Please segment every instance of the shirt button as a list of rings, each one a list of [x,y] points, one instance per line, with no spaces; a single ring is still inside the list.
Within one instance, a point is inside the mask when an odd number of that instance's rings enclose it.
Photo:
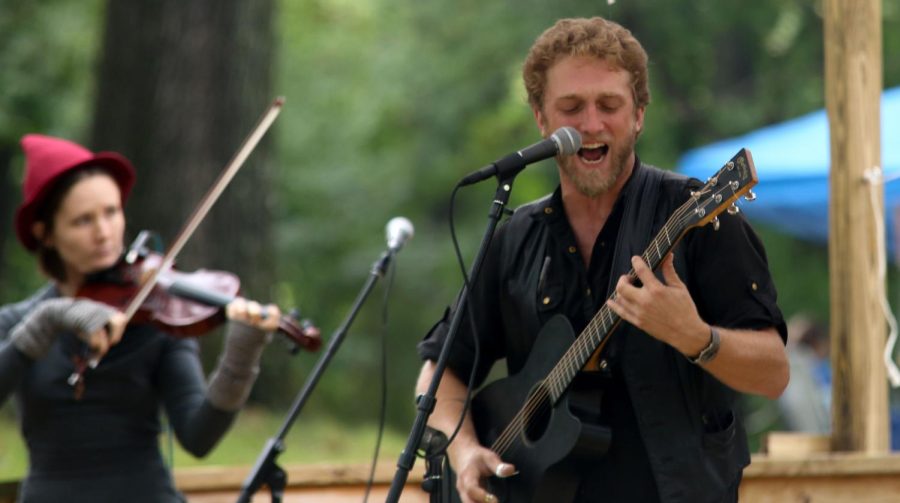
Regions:
[[[543,211],[544,211],[544,213],[548,215],[553,213],[553,208],[551,207],[545,207]]]
[[[571,253],[575,253],[577,252],[577,248],[574,246],[569,246],[568,248],[568,252]]]
[[[605,241],[601,241],[599,244],[602,249],[603,246],[604,248],[606,244]]]
[[[752,282],[751,284],[751,288],[753,291],[757,291],[758,289],[758,284],[756,282]]]
[[[551,301],[551,299],[549,296],[543,298],[542,302],[544,305],[548,305]]]
[[[587,296],[591,296],[592,290],[591,292],[591,288],[587,288],[586,290],[586,294]]]

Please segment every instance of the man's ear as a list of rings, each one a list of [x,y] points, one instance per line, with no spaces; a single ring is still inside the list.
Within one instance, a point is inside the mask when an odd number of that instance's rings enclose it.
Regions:
[[[636,131],[638,135],[643,132],[644,122],[645,107],[639,107],[636,111]]]
[[[542,137],[547,138],[546,127],[546,122],[540,109],[532,104],[532,109],[535,120],[540,132]]]
[[[31,230],[33,237],[44,246],[49,248],[53,246],[52,236],[48,236],[46,230],[46,225],[42,222],[33,222]]]

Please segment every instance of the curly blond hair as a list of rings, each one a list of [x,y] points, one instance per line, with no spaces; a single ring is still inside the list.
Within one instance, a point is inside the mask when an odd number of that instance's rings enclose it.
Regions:
[[[539,36],[533,44],[523,65],[523,78],[529,102],[534,107],[542,111],[548,69],[564,56],[592,56],[610,61],[631,75],[632,94],[636,108],[645,107],[651,102],[648,81],[648,57],[644,49],[630,31],[618,24],[600,17],[591,18],[573,18],[561,19]]]

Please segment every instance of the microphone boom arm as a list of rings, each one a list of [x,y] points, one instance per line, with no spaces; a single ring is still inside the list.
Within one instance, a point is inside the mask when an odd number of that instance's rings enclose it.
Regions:
[[[416,397],[416,405],[417,413],[405,447],[398,458],[396,471],[386,499],[386,503],[397,503],[399,499],[415,461],[416,452],[419,448],[426,429],[428,419],[435,407],[437,390],[448,362],[451,348],[456,338],[459,326],[468,301],[468,287],[464,285],[459,296],[441,352],[435,365],[433,377],[426,392]],[[469,273],[469,284],[476,281],[494,233],[509,199],[514,178],[511,176],[499,182],[488,218],[488,224],[478,251]]]
[[[269,486],[273,503],[281,503],[287,480],[286,473],[277,463],[277,457],[285,450],[284,439],[327,367],[339,348],[356,316],[379,278],[383,277],[397,250],[388,249],[373,264],[367,279],[357,296],[346,318],[331,337],[327,346],[306,381],[303,388],[291,406],[288,416],[283,423],[276,436],[269,440],[257,460],[251,473],[242,484],[242,490],[236,503],[250,503],[254,494],[265,484]]]

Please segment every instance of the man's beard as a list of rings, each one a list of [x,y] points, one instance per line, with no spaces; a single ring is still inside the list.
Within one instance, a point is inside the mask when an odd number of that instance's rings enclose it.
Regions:
[[[587,197],[594,198],[609,191],[616,184],[626,167],[625,165],[634,150],[634,145],[637,138],[633,135],[617,149],[610,148],[606,155],[611,156],[609,160],[611,170],[606,174],[598,170],[578,170],[575,166],[575,159],[567,159],[562,164],[563,174],[574,184],[576,189]]]

